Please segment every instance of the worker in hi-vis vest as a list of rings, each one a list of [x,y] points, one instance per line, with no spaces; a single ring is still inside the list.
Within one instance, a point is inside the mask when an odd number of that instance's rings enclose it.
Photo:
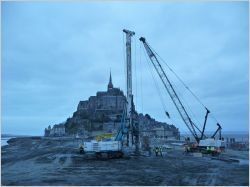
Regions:
[[[160,145],[159,150],[161,157],[163,157],[162,152],[162,145],[161,147]]]
[[[155,154],[157,156],[158,156],[159,148],[157,147],[154,148]]]

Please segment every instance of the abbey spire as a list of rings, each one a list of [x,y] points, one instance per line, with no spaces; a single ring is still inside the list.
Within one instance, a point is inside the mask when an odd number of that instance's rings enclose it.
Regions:
[[[112,79],[111,72],[110,70],[110,74],[108,86],[108,90],[111,89],[113,89]]]

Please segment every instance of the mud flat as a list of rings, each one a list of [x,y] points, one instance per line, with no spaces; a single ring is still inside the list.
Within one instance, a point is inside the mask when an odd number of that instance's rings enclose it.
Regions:
[[[219,160],[212,159],[209,157],[195,157],[191,155],[185,155],[181,149],[177,149],[169,150],[163,158],[159,157],[124,157],[123,159],[97,160],[92,157],[88,157],[78,154],[78,141],[68,138],[52,138],[30,137],[24,138],[15,138],[8,141],[9,145],[2,147],[2,156],[1,181],[2,185],[144,185],[187,185],[191,186],[196,185],[231,185],[235,186],[239,185],[244,186],[249,186],[249,163],[248,152],[241,152],[229,150],[223,155],[239,160],[241,162],[226,162]]]

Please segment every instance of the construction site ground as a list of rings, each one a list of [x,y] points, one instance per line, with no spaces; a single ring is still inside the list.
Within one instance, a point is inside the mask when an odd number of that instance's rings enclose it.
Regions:
[[[164,153],[163,157],[147,156],[126,156],[121,159],[97,159],[91,155],[87,156],[78,153],[79,140],[55,138],[27,137],[25,138],[15,138],[8,141],[9,145],[2,147],[1,156],[1,181],[2,185],[141,185],[145,186],[150,185],[187,185],[191,186],[196,185],[235,185],[249,186],[249,162],[248,152],[228,150],[221,155],[229,158],[234,158],[240,162],[232,162],[213,159],[210,157],[203,157],[184,154],[182,147],[176,147]]]

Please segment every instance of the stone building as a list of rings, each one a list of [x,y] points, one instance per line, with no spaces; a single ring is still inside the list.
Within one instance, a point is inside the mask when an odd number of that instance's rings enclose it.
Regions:
[[[126,99],[123,92],[118,88],[114,88],[113,86],[111,73],[110,72],[109,82],[107,87],[107,91],[101,91],[97,92],[96,96],[93,96],[89,97],[89,99],[85,101],[80,101],[77,108],[78,112],[79,110],[98,111],[109,111],[118,113],[122,113]]]
[[[50,134],[54,136],[64,136],[65,134],[65,128],[64,124],[57,124],[59,125],[54,125],[52,129],[51,130]]]
[[[51,126],[49,124],[48,128],[45,128],[44,135],[46,137],[50,136]]]
[[[64,136],[65,134],[65,128],[64,124],[56,124],[58,125],[54,125],[52,129],[50,125],[49,124],[48,128],[45,129],[45,133],[44,136]]]
[[[140,138],[143,149],[147,149],[156,145],[163,144],[169,140],[175,140],[180,138],[180,136],[179,129],[172,125],[166,123],[160,122],[157,121],[147,114],[146,115],[140,114],[139,114],[138,118],[139,118]]]

